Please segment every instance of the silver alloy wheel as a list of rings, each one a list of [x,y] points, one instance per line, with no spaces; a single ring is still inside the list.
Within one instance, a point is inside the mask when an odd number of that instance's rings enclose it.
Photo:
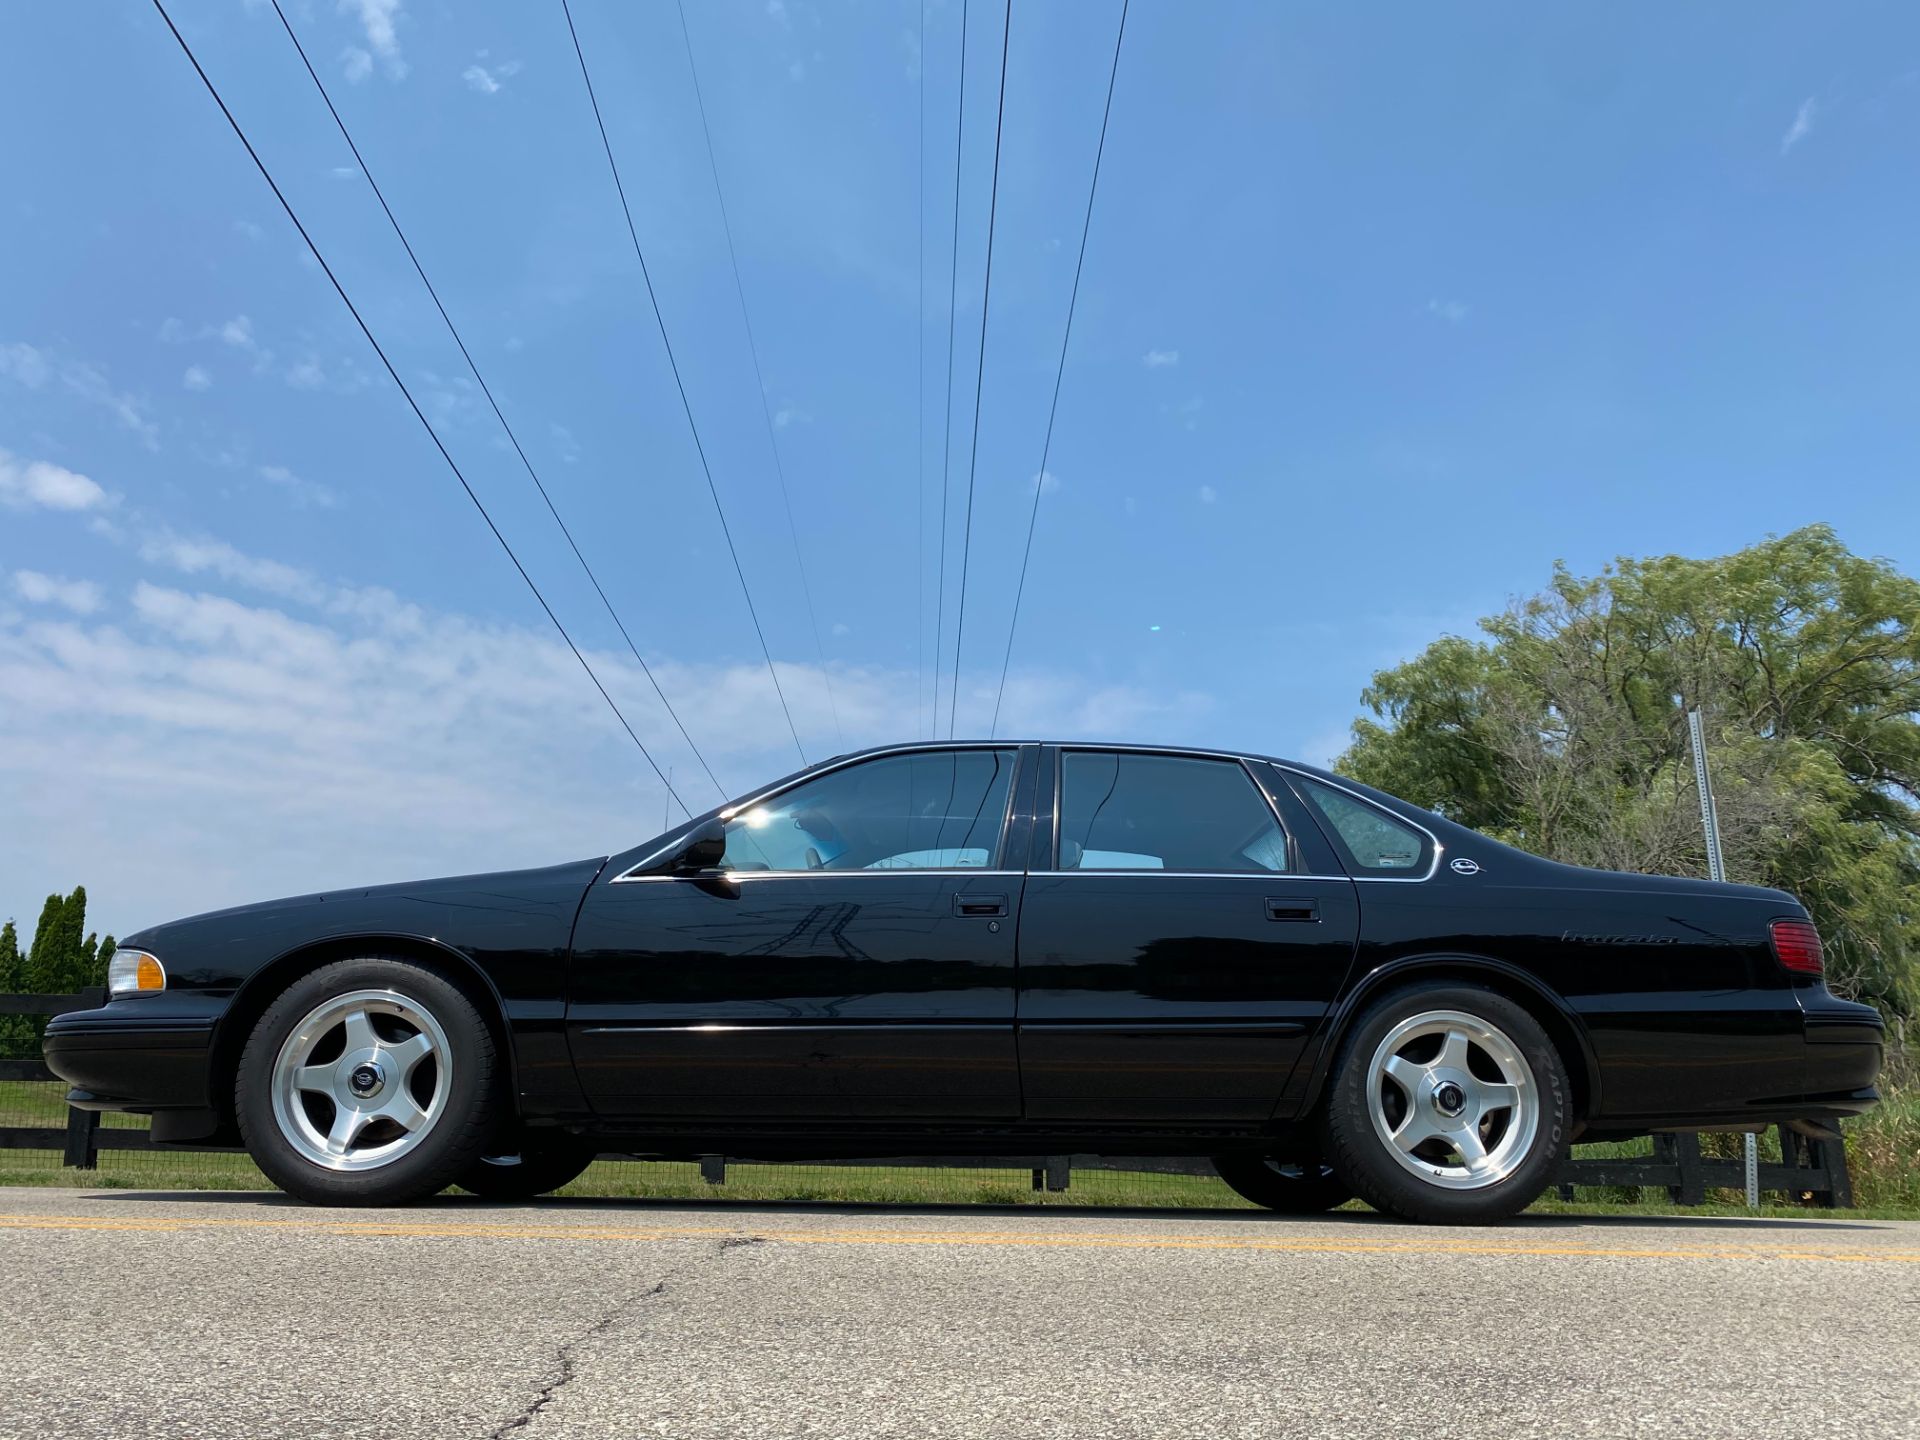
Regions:
[[[1456,1190],[1477,1190],[1496,1184],[1514,1172],[1532,1150],[1541,1119],[1540,1089],[1530,1065],[1512,1038],[1482,1018],[1457,1010],[1424,1011],[1399,1023],[1379,1042],[1367,1066],[1368,1109],[1376,1136],[1400,1165],[1430,1185]]]
[[[451,1050],[444,1028],[424,1005],[394,990],[358,990],[328,999],[307,1014],[280,1047],[271,1076],[273,1117],[282,1135],[305,1160],[329,1170],[350,1172],[378,1169],[408,1154],[430,1133],[447,1108],[452,1072]]]

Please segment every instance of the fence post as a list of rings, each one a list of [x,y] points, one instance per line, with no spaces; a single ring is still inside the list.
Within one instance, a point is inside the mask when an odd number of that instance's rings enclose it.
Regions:
[[[1697,1133],[1687,1132],[1672,1136],[1679,1177],[1679,1183],[1672,1193],[1674,1203],[1685,1206],[1696,1206],[1705,1202],[1705,1181],[1699,1137]]]
[[[726,1183],[726,1173],[727,1167],[726,1158],[722,1155],[704,1155],[699,1158],[700,1176],[708,1185],[721,1185]]]
[[[63,1164],[66,1168],[97,1169],[97,1152],[96,1139],[100,1116],[99,1112],[69,1107],[65,1149]]]

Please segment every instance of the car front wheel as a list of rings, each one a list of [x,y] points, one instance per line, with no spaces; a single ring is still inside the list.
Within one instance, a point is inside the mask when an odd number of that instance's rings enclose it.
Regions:
[[[1551,1182],[1567,1151],[1570,1122],[1565,1066],[1546,1032],[1526,1009],[1502,995],[1473,986],[1441,983],[1408,987],[1388,995],[1361,1015],[1340,1048],[1324,1113],[1327,1159],[1360,1198],[1385,1213],[1425,1223],[1484,1223],[1510,1217],[1527,1207]]]
[[[498,1062],[490,1030],[472,1002],[449,979],[425,966],[394,958],[373,957],[330,963],[295,981],[261,1016],[243,1052],[236,1081],[236,1113],[249,1153],[271,1181],[297,1198],[320,1204],[379,1205],[406,1203],[435,1193],[454,1182],[480,1155],[497,1119]]]

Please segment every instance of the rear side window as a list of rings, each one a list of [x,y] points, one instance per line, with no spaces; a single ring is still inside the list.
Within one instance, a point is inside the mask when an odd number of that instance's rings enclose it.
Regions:
[[[1059,867],[1064,870],[1149,870],[1284,874],[1289,868],[1288,844],[1267,802],[1237,762],[1119,752],[1067,751],[1061,757]]]
[[[1294,783],[1328,823],[1328,828],[1356,873],[1423,876],[1432,862],[1432,842],[1424,833],[1377,808],[1342,791],[1296,774]]]

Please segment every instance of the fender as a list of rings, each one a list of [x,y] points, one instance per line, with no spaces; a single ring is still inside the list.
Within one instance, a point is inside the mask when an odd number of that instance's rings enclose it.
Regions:
[[[1369,970],[1350,986],[1324,1022],[1318,1049],[1307,1064],[1297,1070],[1275,1117],[1303,1118],[1319,1103],[1335,1053],[1359,1014],[1382,993],[1409,980],[1454,978],[1484,983],[1524,1005],[1539,1020],[1561,1052],[1575,1093],[1576,1128],[1598,1111],[1601,1085],[1598,1067],[1583,1024],[1564,999],[1531,974],[1505,961],[1459,952],[1396,957]]]

